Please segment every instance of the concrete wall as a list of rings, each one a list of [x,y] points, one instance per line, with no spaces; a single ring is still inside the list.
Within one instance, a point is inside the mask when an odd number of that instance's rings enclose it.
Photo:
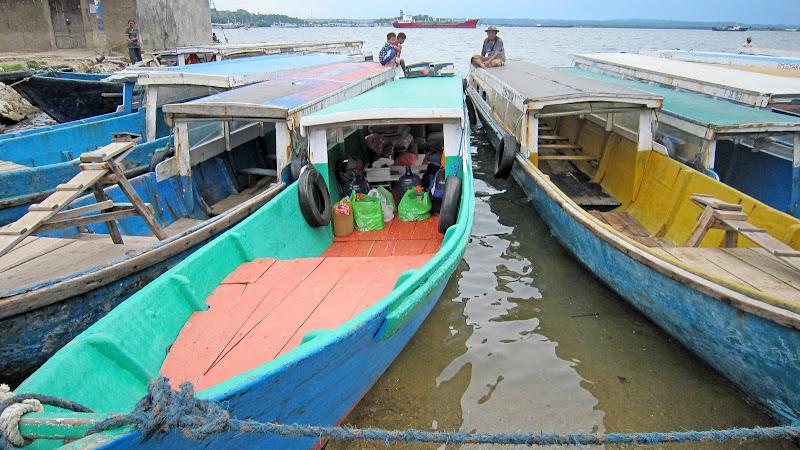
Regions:
[[[54,47],[51,34],[49,4],[48,0],[0,0],[0,51],[34,51],[49,50]]]
[[[137,0],[137,9],[139,20],[139,28],[142,34],[143,48],[147,50],[158,49],[167,49],[182,46],[206,44],[211,43],[211,14],[208,0]]]
[[[127,38],[124,31],[127,27],[127,21],[131,19],[137,20],[137,0],[103,0],[103,16],[107,43],[113,52],[119,52],[127,55]],[[143,31],[140,25],[139,27],[141,32]]]

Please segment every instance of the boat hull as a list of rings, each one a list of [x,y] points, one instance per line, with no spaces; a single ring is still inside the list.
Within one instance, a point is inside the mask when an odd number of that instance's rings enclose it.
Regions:
[[[633,306],[732,381],[781,423],[791,423],[800,419],[800,358],[800,331],[745,312],[720,299],[692,287],[675,276],[670,276],[632,257],[628,253],[599,236],[569,213],[544,186],[544,178],[538,180],[522,167],[523,162],[519,158],[511,173],[531,200],[539,215],[558,239],[582,264]]]
[[[448,281],[447,276],[427,293],[427,300],[396,334],[385,340],[375,338],[383,322],[384,315],[377,315],[311,354],[289,365],[283,365],[254,379],[237,389],[214,398],[222,402],[233,417],[289,424],[335,425],[342,422],[349,413],[395,359],[414,335],[435,305]],[[180,432],[173,431],[163,437],[142,443],[140,433],[131,433],[109,443],[103,448],[161,448],[165,449],[224,448],[261,448],[300,449],[319,448],[325,442],[316,438],[296,438],[250,433],[228,433],[212,436],[201,442],[186,439]]]
[[[14,85],[14,89],[34,105],[57,121],[62,123],[114,112],[122,102],[122,91],[124,86],[120,83],[110,82],[93,79],[79,79],[50,76],[33,76]]]
[[[478,21],[477,19],[456,23],[429,23],[407,22],[393,22],[393,27],[399,29],[422,28],[443,28],[447,29],[450,28],[473,29],[477,27]]]

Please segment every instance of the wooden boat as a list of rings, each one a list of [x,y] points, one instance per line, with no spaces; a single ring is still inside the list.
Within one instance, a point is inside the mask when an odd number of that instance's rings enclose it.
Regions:
[[[792,57],[784,56],[755,55],[735,53],[683,50],[660,50],[652,53],[661,58],[726,66],[740,70],[747,70],[782,76],[800,77],[800,54]]]
[[[268,43],[223,43],[207,45],[179,47],[172,49],[156,51],[152,53],[153,58],[159,61],[159,65],[184,65],[193,60],[204,62],[208,62],[264,55],[302,53],[326,53],[350,56],[363,56],[363,41],[349,40],[345,41],[304,42]]]
[[[123,101],[123,87],[121,83],[106,81],[110,74],[77,73],[65,72],[46,72],[25,78],[14,84],[13,88],[29,101],[58,122],[63,123],[98,116],[115,112]]]
[[[22,217],[32,203],[40,200],[51,194],[57,185],[66,182],[80,171],[80,155],[110,143],[114,134],[121,133],[144,134],[145,110],[141,109],[131,113],[111,113],[87,119],[12,133],[0,135],[0,226],[8,224]],[[139,175],[147,171],[156,152],[169,145],[169,129],[162,121],[157,128],[155,140],[137,146],[137,150],[126,158],[123,168],[129,176]]]
[[[741,46],[736,51],[741,54],[754,55],[761,55],[781,57],[792,58],[800,58],[800,50],[788,49],[779,49],[763,47],[750,44],[750,45],[745,44]]]
[[[610,83],[510,60],[503,68],[471,70],[468,80],[468,95],[489,133],[505,136],[507,142],[520,142],[519,151],[513,153],[511,172],[554,235],[586,267],[640,311],[733,382],[779,422],[789,424],[800,419],[800,315],[800,221],[704,175],[654,149],[651,132],[661,98],[653,94]],[[500,152],[505,162],[506,148]]]
[[[792,116],[754,108],[690,92],[682,91],[638,81],[626,80],[607,75],[575,68],[564,68],[566,73],[592,78],[658,95],[664,98],[664,106],[658,115],[657,140],[666,147],[670,156],[716,179],[781,211],[800,217],[800,186],[792,182],[793,178],[800,175],[800,169],[794,168],[792,162],[800,157],[800,118]]]
[[[189,118],[175,120],[175,156],[165,159],[151,171],[127,181],[108,177],[108,158],[124,163],[116,154],[121,144],[114,143],[81,156],[81,172],[11,225],[0,229],[0,355],[0,373],[12,379],[31,372],[62,346],[140,288],[211,239],[249,216],[283,188],[284,183],[275,177],[286,167],[286,158],[274,155],[284,155],[292,143],[292,133],[303,115],[348,98],[391,80],[395,73],[375,63],[342,63],[297,72],[292,75],[202,99],[203,110],[213,109],[217,104],[254,102],[259,115],[254,118],[232,117],[221,114],[206,116],[199,122]],[[92,187],[98,182],[113,185],[102,190]],[[101,211],[106,215],[79,215]],[[39,228],[45,234],[30,235]],[[96,193],[79,197],[83,191]]]
[[[276,54],[246,58],[232,59],[192,65],[165,67],[139,67],[129,68],[111,75],[110,80],[124,83],[126,97],[131,95],[135,84],[145,88],[146,130],[145,135],[147,141],[155,139],[157,128],[158,108],[163,105],[205,96],[221,91],[269,80],[273,80],[301,69],[364,59],[333,54],[309,53],[307,54]]]
[[[725,67],[668,59],[633,53],[596,53],[573,55],[575,65],[580,68],[623,78],[645,81],[717,97],[763,109],[776,110],[796,115],[800,114],[800,108],[794,100],[800,100],[800,82],[794,77],[790,77],[742,71]]]
[[[145,76],[149,94],[144,100],[143,108],[137,110],[133,93],[140,75],[147,72],[143,69],[131,69],[115,74],[112,78],[124,84],[124,111],[44,128],[0,136],[0,227],[20,218],[31,204],[50,194],[57,185],[66,181],[79,172],[79,155],[110,143],[114,133],[125,132],[142,135],[144,141],[139,149],[125,159],[125,168],[129,176],[138,175],[151,168],[171,151],[168,139],[163,138],[171,132],[164,122],[160,109],[165,104],[197,98],[235,87],[278,78],[296,71],[348,60],[347,56],[309,54],[305,55],[275,55],[258,58],[243,58],[235,61],[204,64],[202,70],[197,67],[175,68],[167,74],[162,71],[161,75]]]
[[[331,225],[310,226],[301,207],[304,180],[290,185],[257,212],[148,285],[68,344],[18,387],[17,392],[41,392],[75,400],[96,409],[97,414],[76,414],[54,411],[25,416],[21,433],[41,437],[34,445],[46,445],[45,438],[81,435],[85,430],[77,420],[63,420],[59,423],[78,425],[46,430],[30,423],[36,419],[78,419],[131,410],[156,375],[165,373],[175,386],[183,380],[193,381],[201,397],[222,401],[233,416],[263,421],[328,425],[340,422],[397,356],[428,315],[461,260],[470,236],[474,206],[469,137],[461,80],[456,77],[427,77],[398,80],[300,119],[308,142],[312,165],[303,170],[332,201],[341,196],[338,185],[327,174],[340,158],[365,152],[362,130],[368,125],[425,124],[442,127],[450,200],[441,206],[454,221],[443,235],[437,230],[437,217],[419,222],[390,222],[383,230],[353,234],[345,238],[334,238]],[[189,441],[177,430],[143,443],[137,433],[122,429],[71,441],[71,448],[117,447],[176,448],[309,448],[324,445],[315,438],[296,438],[250,433],[221,433],[202,442]]]

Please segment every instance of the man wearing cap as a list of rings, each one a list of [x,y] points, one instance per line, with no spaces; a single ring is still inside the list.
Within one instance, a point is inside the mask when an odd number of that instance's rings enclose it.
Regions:
[[[487,37],[483,43],[481,54],[473,56],[471,60],[472,64],[484,68],[502,66],[505,62],[505,53],[502,39],[497,36],[499,31],[496,26],[490,26],[486,29]]]

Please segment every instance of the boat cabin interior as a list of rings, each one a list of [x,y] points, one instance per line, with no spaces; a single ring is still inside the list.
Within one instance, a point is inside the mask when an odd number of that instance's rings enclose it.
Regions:
[[[652,253],[728,284],[756,294],[777,306],[800,312],[800,223],[797,219],[772,208],[655,150],[639,151],[634,132],[638,115],[627,113],[612,115],[595,114],[561,117],[542,121],[539,130],[538,168],[567,196],[599,222],[646,248]]]
[[[341,235],[338,225],[323,225],[324,238],[317,242],[308,242],[302,255],[294,253],[287,259],[274,250],[251,261],[240,264],[216,287],[206,300],[209,309],[192,314],[171,348],[160,370],[176,386],[188,379],[199,389],[204,389],[273,360],[330,329],[338,327],[386,298],[417,270],[424,270],[447,238],[438,230],[438,214],[412,221],[402,220],[396,208],[391,216],[383,211],[383,224],[374,230]],[[440,85],[453,108],[438,116],[428,108],[402,110],[386,106],[383,95],[410,95],[410,83],[425,87],[425,81],[398,80],[304,118],[311,163],[326,177],[332,204],[349,195],[364,195],[381,185],[394,195],[395,204],[399,206],[404,190],[413,185],[431,186],[445,161],[452,166],[446,170],[452,175],[464,176],[460,153],[467,148],[463,117],[461,83],[453,77]],[[265,208],[279,208],[281,196]]]

